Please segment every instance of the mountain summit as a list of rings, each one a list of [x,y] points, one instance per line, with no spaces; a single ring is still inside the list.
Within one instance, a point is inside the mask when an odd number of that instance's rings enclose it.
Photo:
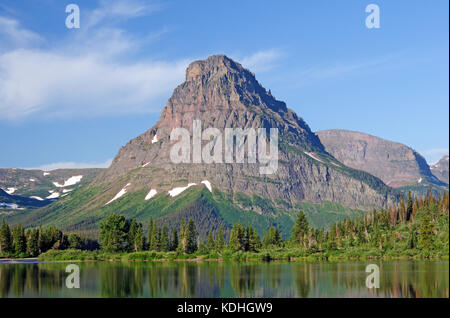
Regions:
[[[378,177],[391,187],[400,187],[416,183],[425,185],[432,184],[438,186],[443,186],[442,182],[433,175],[424,157],[416,151],[405,145],[380,138],[365,133],[334,129],[335,130],[325,130],[317,132],[317,134],[329,153],[344,164],[350,167],[368,172]]]
[[[157,123],[150,129],[121,147],[110,167],[100,174],[82,191],[76,192],[27,218],[29,223],[52,223],[71,228],[95,227],[101,218],[113,211],[146,222],[151,216],[169,225],[178,222],[181,217],[194,217],[199,225],[206,222],[214,229],[220,224],[226,227],[240,219],[243,222],[252,222],[260,232],[272,224],[289,229],[299,208],[326,204],[333,204],[321,216],[310,211],[310,217],[316,217],[316,224],[334,220],[345,215],[334,215],[353,209],[365,210],[386,205],[396,199],[396,193],[379,179],[367,173],[347,167],[330,155],[308,125],[281,101],[276,100],[269,91],[262,87],[251,72],[224,55],[215,55],[204,60],[192,62],[187,69],[185,82],[177,87],[165,106]],[[260,175],[260,163],[246,159],[242,162],[194,162],[194,156],[205,152],[205,147],[213,145],[225,152],[224,143],[219,144],[219,137],[200,139],[201,148],[194,146],[194,122],[199,123],[202,131],[209,128],[222,133],[227,129],[266,129],[269,136],[269,129],[278,129],[278,165],[275,173]],[[190,133],[189,162],[175,163],[171,160],[171,150],[178,141],[170,139],[171,132],[177,128],[184,128]],[[251,138],[246,136],[236,149],[245,149],[247,158]]]
[[[441,181],[447,184],[449,184],[449,156],[447,155],[441,158],[436,164],[430,166],[430,168],[433,174]]]

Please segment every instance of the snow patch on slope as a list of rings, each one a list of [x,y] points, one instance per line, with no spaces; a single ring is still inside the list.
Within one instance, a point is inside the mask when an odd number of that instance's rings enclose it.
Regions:
[[[41,201],[45,200],[44,199],[38,196],[32,196],[29,198],[35,199]]]
[[[158,192],[154,189],[151,189],[147,195],[146,194],[145,200],[148,200],[155,196],[157,193]]]
[[[59,196],[61,195],[57,192],[54,192],[52,193],[48,196],[45,198],[49,199],[53,199],[61,197]]]
[[[317,158],[312,152],[303,152],[315,160],[320,161],[318,162],[324,163],[321,159]]]
[[[78,176],[73,176],[66,180],[65,181],[63,185],[62,185],[57,182],[53,182],[53,184],[57,187],[65,187],[74,185],[80,182],[83,177],[84,176],[80,175]]]
[[[158,140],[156,133],[152,140],[152,142],[151,140],[152,144],[157,142]]]
[[[130,185],[132,184],[128,183],[125,187],[120,190],[112,199],[105,204],[106,205],[107,205],[112,202],[116,200],[122,196],[127,193],[126,188]]]
[[[17,189],[18,188],[10,187],[8,188],[6,189],[8,190],[4,190],[7,194],[12,195]]]
[[[208,180],[204,180],[200,182],[205,185],[208,189],[211,193],[212,192],[212,188],[211,184]]]
[[[51,174],[48,172],[43,172],[43,176],[46,176]]]
[[[145,167],[149,164],[151,163],[149,162],[146,163],[141,166],[144,167]]]
[[[171,190],[168,191],[168,194],[172,197],[174,197],[178,195],[190,187],[196,185],[196,183],[190,183],[185,187],[176,187]]]

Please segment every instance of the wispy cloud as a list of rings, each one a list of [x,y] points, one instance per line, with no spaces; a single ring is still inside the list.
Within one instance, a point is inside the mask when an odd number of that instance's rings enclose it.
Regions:
[[[329,64],[315,65],[303,68],[295,72],[296,83],[300,84],[305,83],[309,83],[331,78],[342,78],[342,77],[361,73],[370,70],[379,69],[387,65],[400,60],[401,53],[397,53],[386,56],[369,58],[363,60],[351,61],[338,61]]]
[[[6,50],[0,51],[0,112],[5,119],[18,120],[34,115],[44,117],[69,117],[111,115],[118,115],[126,113],[148,113],[159,111],[161,107],[159,100],[183,80],[188,60],[171,60],[137,59],[129,58],[142,46],[165,33],[167,29],[157,30],[138,39],[112,23],[116,19],[130,19],[151,14],[162,7],[146,1],[130,0],[117,0],[115,1],[102,1],[100,8],[87,13],[86,26],[81,25],[81,31],[70,32],[66,39],[50,49],[43,49],[38,46],[18,48],[12,47]],[[0,31],[23,42],[36,40],[40,37],[33,32],[22,28],[17,20],[0,17]]]
[[[37,113],[46,117],[115,115],[129,113],[147,113],[159,110],[161,105],[152,104],[152,100],[167,93],[182,81],[187,61],[164,62],[156,61],[145,61],[126,64],[113,61],[104,60],[101,55],[93,53],[85,56],[68,56],[51,52],[44,52],[32,50],[19,50],[0,55],[0,67],[1,71],[0,84],[0,111],[4,117],[11,119],[22,118]]]
[[[104,162],[98,163],[93,162],[95,163],[69,162],[61,162],[46,164],[40,166],[28,168],[22,168],[24,169],[49,171],[57,169],[73,169],[94,168],[108,168],[111,164],[113,159],[109,159]]]
[[[130,33],[120,27],[120,22],[153,14],[163,8],[159,3],[140,0],[115,0],[113,1],[101,1],[99,7],[88,12],[84,11],[80,29],[68,33],[61,42],[49,48],[40,46],[35,40],[41,39],[39,35],[22,27],[19,21],[8,18],[0,17],[0,25],[8,26],[1,31],[9,37],[19,39],[35,46],[6,47],[0,43],[0,47],[5,47],[0,52],[0,111],[2,118],[16,121],[31,117],[56,118],[92,117],[96,116],[151,113],[160,111],[164,100],[176,86],[183,81],[186,67],[195,58],[170,60],[135,57],[142,49],[169,31],[167,27],[141,34]],[[268,49],[246,56],[236,57],[244,66],[256,72],[262,72],[272,68],[283,53],[277,49]]]
[[[84,26],[85,30],[107,21],[110,23],[116,23],[117,21],[121,21],[149,15],[162,9],[164,7],[159,3],[147,1],[129,0],[122,0],[108,1],[102,0],[99,7],[86,13],[86,21]]]
[[[36,33],[26,29],[22,27],[18,21],[10,18],[0,16],[0,41],[4,41],[3,46],[7,41],[11,45],[22,47],[37,43],[37,42],[41,41],[41,37]]]
[[[243,66],[255,72],[263,72],[267,71],[271,69],[275,66],[275,62],[281,58],[285,54],[279,49],[269,49],[260,51],[248,56],[239,57],[238,55],[237,59]]]

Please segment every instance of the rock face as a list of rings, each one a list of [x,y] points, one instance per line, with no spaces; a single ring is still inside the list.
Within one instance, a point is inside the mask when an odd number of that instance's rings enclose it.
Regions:
[[[129,183],[125,191],[132,192],[142,189],[151,190],[167,195],[168,191],[176,187],[185,187],[190,183],[200,184],[203,180],[208,180],[212,188],[233,195],[239,192],[251,196],[256,194],[272,201],[282,200],[292,205],[298,202],[321,202],[326,201],[337,202],[349,207],[364,209],[384,206],[392,199],[391,190],[378,179],[366,173],[357,172],[344,166],[327,153],[318,137],[311,131],[307,124],[282,102],[277,100],[259,84],[252,73],[224,55],[216,55],[204,60],[191,63],[186,72],[186,81],[177,87],[168,101],[156,125],[146,132],[133,139],[120,149],[111,166],[94,180],[93,186],[102,186],[111,191],[103,199],[106,203],[122,188]],[[275,174],[260,175],[260,163],[223,163],[193,163],[173,164],[170,159],[170,150],[175,142],[170,140],[170,134],[173,128],[186,128],[193,135],[193,120],[199,120],[203,129],[213,127],[223,132],[225,128],[268,128],[277,128],[279,136],[279,153],[278,168]],[[248,149],[248,137],[243,146]],[[191,163],[193,149],[191,137]],[[203,140],[203,146],[209,142]]]
[[[325,130],[316,132],[327,152],[328,152],[341,162],[350,167],[368,172],[381,179],[388,185],[392,187],[400,187],[410,183],[421,183],[426,181],[431,183],[440,184],[439,180],[434,177],[425,159],[416,151],[402,144],[390,141],[377,137],[363,133],[343,130]]]
[[[193,218],[198,226],[199,236],[205,238],[210,230],[216,232],[221,225],[227,233],[238,219],[245,224],[251,223],[262,236],[271,224],[278,226],[285,238],[289,237],[297,213],[302,208],[317,227],[375,208],[385,207],[398,199],[399,193],[369,173],[347,167],[325,151],[323,144],[303,120],[259,84],[252,73],[224,55],[216,55],[204,60],[191,63],[186,72],[186,81],[176,88],[165,106],[157,123],[150,129],[122,146],[111,165],[87,185],[50,205],[27,214],[13,214],[7,218],[10,223],[21,223],[27,226],[54,225],[68,231],[75,231],[95,237],[101,220],[111,213],[118,213],[145,223],[152,217],[162,225],[175,226],[183,219]],[[278,128],[278,165],[272,174],[261,174],[260,168],[268,165],[257,161],[251,161],[248,157],[248,148],[251,138],[247,136],[242,144],[234,146],[245,151],[244,161],[238,163],[235,156],[231,161],[225,159],[237,150],[225,152],[224,130],[228,128],[237,129],[264,129],[269,136],[269,129]],[[186,163],[174,163],[169,155],[179,141],[169,138],[174,128],[186,128],[190,154]],[[202,130],[214,127],[223,138],[200,140],[194,147],[193,137],[195,129],[193,122],[199,120]],[[215,163],[193,162],[195,157],[206,150],[210,143],[223,151]]]
[[[439,180],[448,184],[449,184],[449,156],[447,155],[445,156],[439,160],[439,162],[435,164],[430,166],[430,168],[432,172]]]

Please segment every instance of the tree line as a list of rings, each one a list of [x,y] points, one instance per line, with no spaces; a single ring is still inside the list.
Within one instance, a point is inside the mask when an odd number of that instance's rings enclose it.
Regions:
[[[24,228],[20,223],[10,228],[3,218],[0,228],[0,256],[5,255],[7,256],[12,255],[19,257],[34,257],[51,249],[81,249],[92,250],[98,247],[98,244],[93,240],[81,237],[75,233],[65,234],[54,226],[51,226],[45,229],[41,227],[33,229],[27,229],[26,232]]]
[[[281,248],[286,249],[292,248],[301,249],[310,253],[341,250],[356,248],[387,250],[417,250],[430,251],[434,249],[448,249],[448,228],[449,196],[446,191],[435,198],[430,189],[426,197],[417,198],[409,192],[406,202],[403,198],[386,210],[375,210],[360,217],[348,218],[333,224],[328,228],[323,227],[319,229],[310,226],[303,210],[298,213],[289,240],[283,241],[279,228],[274,225],[270,226],[261,239],[256,230],[249,223],[246,227],[239,221],[233,225],[227,239],[222,225],[215,233],[210,230],[204,240],[199,238],[196,225],[192,217],[187,221],[183,218],[180,223],[170,228],[166,226],[159,226],[157,220],[150,218],[146,235],[142,223],[137,222],[135,218],[127,219],[123,215],[111,214],[100,222],[99,245],[95,242],[73,233],[67,235],[53,226],[46,229],[39,228],[25,230],[20,224],[10,228],[3,219],[0,229],[0,255],[36,256],[50,249],[94,249],[99,247],[107,252],[136,252],[145,251],[174,252],[184,254],[222,252],[226,249],[233,252],[258,252],[263,249]]]
[[[449,196],[447,192],[434,197],[430,188],[426,196],[420,198],[412,196],[411,192],[408,193],[407,202],[402,197],[398,204],[394,204],[386,210],[375,210],[360,217],[349,218],[331,225],[329,230],[312,228],[308,224],[306,217],[303,212],[299,213],[291,235],[290,243],[303,248],[312,252],[324,249],[330,251],[352,247],[376,248],[382,250],[414,250],[431,251],[437,249],[448,250],[449,217]]]

